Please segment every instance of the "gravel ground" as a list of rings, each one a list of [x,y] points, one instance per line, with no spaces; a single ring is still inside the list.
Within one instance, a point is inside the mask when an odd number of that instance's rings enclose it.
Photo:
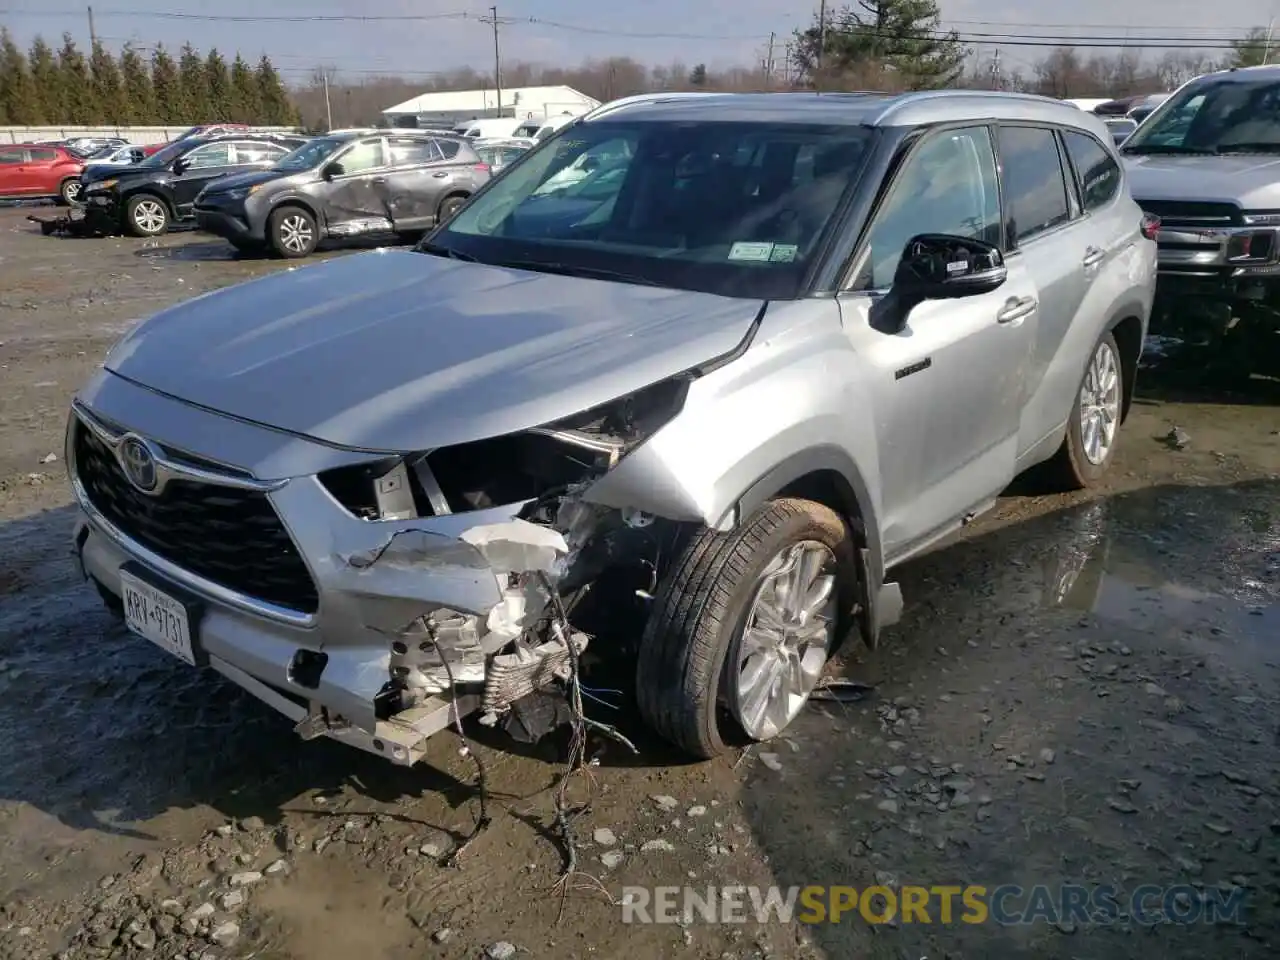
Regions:
[[[12,208],[0,220],[0,958],[85,957],[235,958],[642,957],[1273,957],[1280,946],[1280,815],[1277,811],[1280,675],[1280,398],[1268,383],[1228,397],[1173,389],[1156,370],[1147,372],[1108,488],[1088,497],[1039,497],[1015,490],[962,537],[900,571],[909,613],[876,650],[850,653],[842,667],[866,688],[860,701],[812,705],[783,740],[726,761],[686,766],[624,718],[641,755],[596,744],[591,808],[577,821],[582,876],[562,897],[554,888],[562,856],[553,839],[551,786],[559,775],[555,748],[523,749],[477,730],[472,746],[487,762],[495,821],[454,868],[442,865],[477,813],[472,764],[452,734],[437,738],[429,765],[403,772],[329,742],[299,742],[282,719],[218,678],[195,673],[128,635],[73,572],[67,538],[73,515],[60,455],[69,397],[129,324],[167,305],[286,265],[234,258],[224,244],[190,233],[154,241],[45,239]],[[983,884],[1188,885],[1179,902],[1238,887],[1246,894],[1245,923],[1228,925],[869,923],[624,925],[618,900],[625,885]],[[1181,450],[1163,440],[1175,425],[1190,439]]]

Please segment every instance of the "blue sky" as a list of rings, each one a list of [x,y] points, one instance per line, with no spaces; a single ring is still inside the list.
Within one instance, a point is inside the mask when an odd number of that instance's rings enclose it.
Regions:
[[[486,0],[279,0],[269,5],[258,0],[104,0],[95,6],[97,32],[114,48],[130,37],[143,46],[161,41],[173,49],[188,40],[204,50],[214,45],[225,53],[269,54],[290,80],[300,79],[310,67],[325,62],[345,71],[420,74],[468,65],[488,71],[492,64],[492,28],[474,19],[488,14]],[[604,3],[587,0],[505,0],[499,4],[502,43],[503,59],[568,64],[592,57],[627,55],[654,64],[707,62],[716,65],[760,60],[773,30],[780,45],[794,29],[811,21],[818,0],[627,0]],[[945,22],[966,33],[1076,34],[1109,37],[1223,36],[1267,19],[1269,0],[1073,0],[940,0]],[[88,46],[88,22],[83,6],[63,0],[0,0],[0,19],[25,46],[38,31],[53,39],[69,29]],[[117,12],[159,10],[180,14],[310,16],[467,14],[469,18],[443,19],[430,22],[366,22],[253,23],[166,19]],[[1005,63],[1025,67],[1046,51],[1037,47],[1004,46]],[[686,38],[637,36],[645,33],[682,34]]]

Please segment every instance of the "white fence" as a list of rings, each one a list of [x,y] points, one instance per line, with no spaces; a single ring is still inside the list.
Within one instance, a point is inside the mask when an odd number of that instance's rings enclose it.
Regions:
[[[19,143],[84,136],[93,137],[120,137],[134,144],[143,145],[166,142],[186,131],[191,126],[73,126],[0,126],[0,143]],[[295,128],[279,127],[256,127],[257,131],[290,132]]]

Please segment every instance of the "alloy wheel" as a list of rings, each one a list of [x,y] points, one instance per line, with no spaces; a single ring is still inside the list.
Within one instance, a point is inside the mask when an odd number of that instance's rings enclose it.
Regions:
[[[1111,451],[1119,423],[1121,400],[1121,383],[1119,366],[1116,355],[1110,344],[1104,340],[1098,346],[1089,365],[1080,393],[1080,421],[1082,445],[1085,456],[1095,466],[1103,463]]]

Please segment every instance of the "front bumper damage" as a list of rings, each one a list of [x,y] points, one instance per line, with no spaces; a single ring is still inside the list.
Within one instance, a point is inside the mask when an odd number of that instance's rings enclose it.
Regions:
[[[131,530],[136,517],[108,495],[88,461],[116,450],[129,434],[147,436],[148,424],[167,420],[186,436],[208,436],[211,429],[247,450],[264,439],[261,429],[118,384],[137,419],[125,424],[78,401],[68,423],[67,464],[82,515],[74,539],[82,570],[109,598],[122,596],[121,568],[140,563],[161,587],[199,597],[199,616],[191,631],[201,661],[292,720],[304,740],[325,736],[407,766],[423,759],[430,736],[478,711],[489,724],[512,721],[512,706],[561,684],[589,640],[560,617],[560,594],[590,579],[597,546],[619,531],[649,538],[651,519],[592,505],[581,498],[583,487],[564,489],[551,499],[424,517],[403,515],[391,482],[380,508],[385,519],[359,518],[342,507],[317,475],[259,482],[209,460],[154,442],[161,469],[174,479],[268,498],[316,583],[317,602],[312,610],[292,609],[201,571],[180,543],[158,543],[145,525]]]

